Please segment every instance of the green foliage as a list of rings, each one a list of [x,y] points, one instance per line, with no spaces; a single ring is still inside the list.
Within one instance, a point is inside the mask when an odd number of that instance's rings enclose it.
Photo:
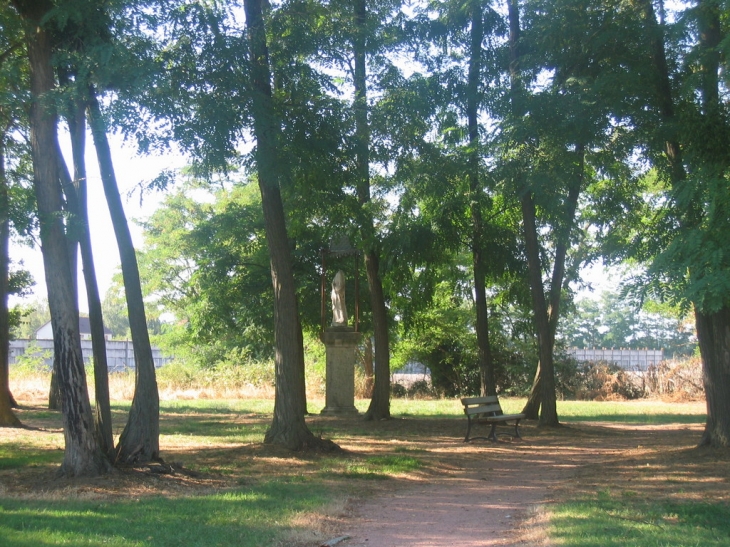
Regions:
[[[25,339],[33,339],[37,330],[46,323],[50,321],[50,311],[48,307],[48,302],[45,300],[36,300],[30,304],[20,305],[19,310],[21,316],[20,323],[13,333],[16,338]]]
[[[268,357],[271,353],[273,303],[267,250],[263,232],[263,222],[258,193],[253,185],[217,190],[212,203],[201,202],[187,195],[192,192],[180,191],[170,195],[145,225],[145,250],[140,260],[141,275],[145,281],[145,290],[155,300],[158,315],[167,314],[173,317],[163,329],[158,343],[179,357],[194,360],[203,365],[209,365],[223,359],[233,350],[246,351],[258,357]]]
[[[15,363],[10,368],[12,376],[16,378],[31,377],[36,376],[38,373],[47,372],[49,368],[45,361],[51,358],[53,354],[51,350],[42,351],[37,344],[31,342],[24,353],[16,357]]]

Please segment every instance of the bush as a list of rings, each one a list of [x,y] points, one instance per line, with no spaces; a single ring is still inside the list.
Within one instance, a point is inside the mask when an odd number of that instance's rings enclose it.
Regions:
[[[52,359],[53,353],[49,350],[43,351],[35,342],[31,342],[23,354],[16,357],[16,361],[10,368],[14,378],[24,378],[34,376],[40,373],[46,373],[50,372],[50,367],[46,364],[46,360]]]
[[[579,363],[577,370],[574,398],[585,400],[606,400],[627,399],[631,400],[645,397],[641,376],[624,370],[616,364],[602,362],[594,363]]]
[[[702,363],[700,357],[693,357],[680,361],[674,360],[662,362],[655,366],[650,366],[644,375],[644,387],[647,395],[658,397],[668,397],[678,400],[697,400],[705,398],[703,379]]]

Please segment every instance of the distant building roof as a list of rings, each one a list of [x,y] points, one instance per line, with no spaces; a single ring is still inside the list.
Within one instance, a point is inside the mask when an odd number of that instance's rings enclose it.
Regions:
[[[52,332],[51,322],[49,321],[38,329],[36,331],[36,339],[53,339]],[[79,330],[81,335],[90,335],[91,333],[90,321],[89,317],[80,316],[79,319]],[[108,327],[104,326],[104,332],[105,336],[111,336],[112,332]]]

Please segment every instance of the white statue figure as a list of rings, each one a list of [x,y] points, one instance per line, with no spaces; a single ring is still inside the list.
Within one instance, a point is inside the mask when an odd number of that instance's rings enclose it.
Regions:
[[[333,317],[332,324],[333,327],[343,326],[347,326],[348,319],[345,298],[345,276],[343,271],[339,270],[335,275],[332,284],[331,296]]]

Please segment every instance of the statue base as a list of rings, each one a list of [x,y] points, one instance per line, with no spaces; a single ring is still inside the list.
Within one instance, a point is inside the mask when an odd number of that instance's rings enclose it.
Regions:
[[[354,404],[354,372],[356,349],[362,335],[351,327],[343,326],[329,327],[321,336],[326,348],[326,405],[320,414],[327,415],[357,415],[359,412]]]

